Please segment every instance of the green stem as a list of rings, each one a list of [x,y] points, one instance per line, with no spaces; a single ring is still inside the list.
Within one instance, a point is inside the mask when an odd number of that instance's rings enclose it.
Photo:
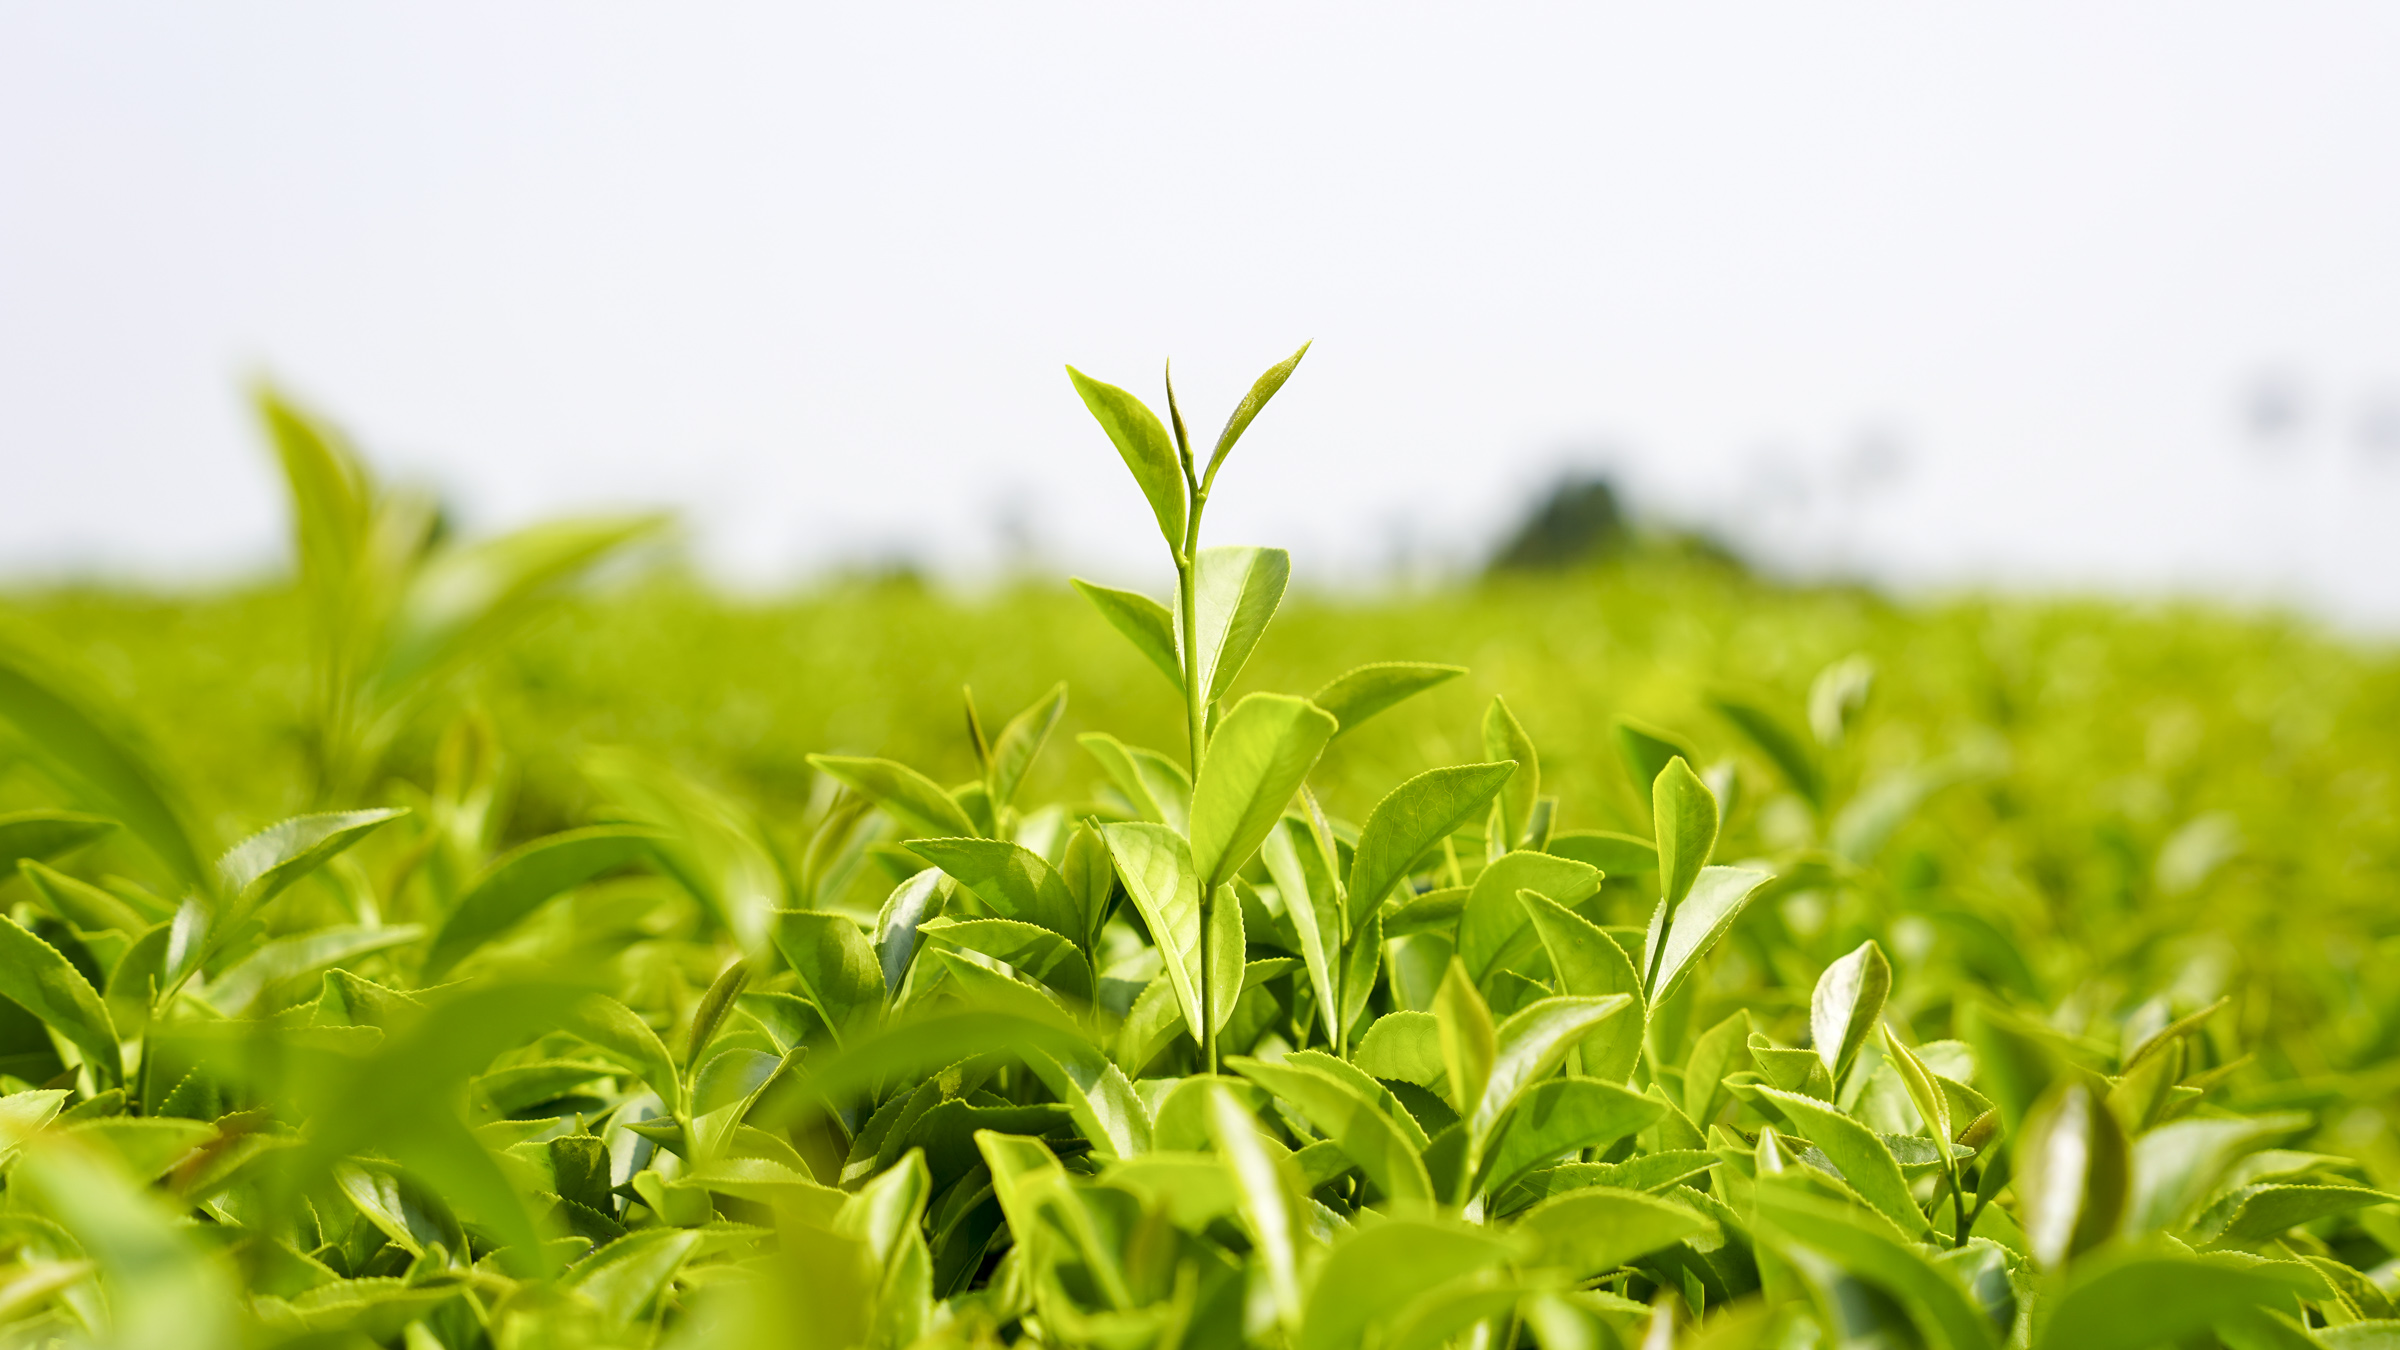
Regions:
[[[1190,747],[1190,769],[1196,785],[1206,748],[1206,692],[1201,688],[1197,630],[1196,559],[1201,518],[1206,499],[1195,484],[1189,484],[1190,468],[1188,454],[1185,463],[1191,498],[1185,541],[1176,558],[1182,643],[1183,678]],[[1214,960],[1210,942],[1215,897],[1211,887],[1200,896],[1201,1001],[1204,1060],[1208,1074],[1215,1076],[1219,1066],[1214,998]]]

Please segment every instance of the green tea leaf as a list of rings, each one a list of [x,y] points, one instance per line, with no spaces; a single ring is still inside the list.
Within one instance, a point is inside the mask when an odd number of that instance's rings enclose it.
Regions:
[[[2288,1287],[2266,1276],[2203,1261],[2181,1254],[2134,1252],[2082,1271],[2057,1295],[2035,1341],[2036,1350],[2136,1350],[2183,1341],[2212,1330],[2246,1309],[2279,1305],[2291,1296]]]
[[[1286,1101],[1345,1152],[1384,1196],[1404,1200],[1431,1201],[1435,1195],[1411,1137],[1386,1109],[1337,1077],[1306,1065],[1274,1064],[1235,1056],[1227,1065]]]
[[[647,856],[658,832],[639,826],[605,825],[567,831],[535,839],[494,860],[465,890],[437,932],[426,959],[425,979],[437,979],[476,950],[520,922],[556,896]]]
[[[1268,831],[1259,853],[1292,921],[1328,1044],[1338,1039],[1340,1001],[1337,982],[1343,932],[1341,908],[1330,874],[1305,827],[1296,820],[1284,819]]]
[[[887,998],[897,998],[921,943],[922,925],[939,915],[944,904],[943,873],[937,868],[926,868],[900,883],[888,896],[877,918],[874,940]]]
[[[2224,1174],[2238,1158],[2270,1142],[2306,1128],[2310,1118],[2297,1112],[2255,1117],[2195,1117],[2168,1122],[2134,1139],[2131,1146],[2131,1188],[2125,1228],[2131,1234],[2179,1230],[2196,1217]]]
[[[17,867],[21,861],[47,862],[115,830],[117,822],[103,817],[69,811],[33,810],[0,815],[0,876]]]
[[[1553,835],[1545,849],[1548,853],[1586,863],[1607,876],[1630,877],[1658,871],[1658,851],[1653,841],[1611,831],[1562,831]]]
[[[1457,765],[1431,770],[1405,781],[1375,806],[1362,828],[1348,878],[1347,899],[1353,928],[1376,910],[1418,857],[1464,824],[1478,816],[1514,771],[1513,763]]]
[[[1722,716],[1745,735],[1772,762],[1790,785],[1813,809],[1822,810],[1825,804],[1825,785],[1822,771],[1812,751],[1788,725],[1760,704],[1740,696],[1722,692],[1712,696],[1710,702]]]
[[[1624,994],[1638,1002],[1581,1042],[1586,1076],[1621,1083],[1631,1074],[1641,1052],[1646,1010],[1639,1002],[1642,987],[1639,975],[1623,948],[1596,926],[1549,897],[1529,890],[1516,894],[1550,959],[1561,989],[1569,995],[1592,998]]]
[[[1278,606],[1289,578],[1289,555],[1284,550],[1252,547],[1220,547],[1200,550],[1195,563],[1198,681],[1208,703],[1222,698],[1243,669]]]
[[[998,807],[1010,806],[1025,773],[1046,742],[1064,711],[1067,698],[1066,684],[1061,683],[1009,720],[991,747],[990,795]]]
[[[1649,1004],[1654,1011],[1678,990],[1697,962],[1729,930],[1753,893],[1771,877],[1767,872],[1736,867],[1712,866],[1700,870],[1683,905],[1677,908],[1661,942],[1653,942]]]
[[[1229,882],[1259,849],[1335,731],[1334,719],[1306,701],[1289,695],[1253,694],[1241,700],[1225,716],[1210,739],[1193,792],[1190,822],[1191,848],[1202,885],[1212,891]]]
[[[1205,1042],[1200,945],[1203,940],[1200,881],[1184,837],[1165,826],[1145,822],[1106,825],[1102,830],[1127,893],[1154,937],[1165,964],[1165,970],[1195,1043]]]
[[[1672,733],[1631,718],[1619,717],[1613,727],[1616,748],[1640,798],[1646,805],[1652,801],[1655,781],[1671,760],[1679,757],[1695,763],[1699,757],[1689,744]]]
[[[808,763],[881,806],[904,826],[934,837],[963,837],[977,834],[975,827],[955,801],[935,783],[909,767],[886,759],[809,755]]]
[[[1539,790],[1539,757],[1531,738],[1501,698],[1496,696],[1488,707],[1482,725],[1482,745],[1487,762],[1513,761],[1519,766],[1496,798],[1501,818],[1500,851],[1529,846],[1528,835]]]
[[[1631,996],[1615,995],[1599,998],[1556,997],[1539,1000],[1509,1017],[1496,1031],[1490,1070],[1475,1097],[1460,1093],[1461,1107],[1469,1129],[1471,1162],[1481,1156],[1480,1140],[1488,1139],[1502,1116],[1532,1084],[1556,1070],[1570,1048],[1605,1020],[1624,1014],[1635,1005]],[[1461,1081],[1454,1073],[1453,1086],[1456,1091]]]
[[[1108,588],[1076,577],[1070,583],[1099,611],[1102,616],[1169,680],[1179,692],[1183,686],[1174,615],[1162,604],[1140,593]]]
[[[1786,1120],[1793,1130],[1825,1153],[1851,1188],[1904,1233],[1919,1238],[1930,1236],[1930,1225],[1917,1207],[1899,1165],[1888,1146],[1871,1131],[1830,1104],[1802,1094],[1754,1084],[1736,1088],[1737,1093]]]
[[[1457,952],[1470,977],[1479,982],[1514,951],[1529,949],[1538,942],[1538,935],[1527,931],[1527,907],[1519,895],[1530,892],[1564,907],[1579,904],[1597,893],[1602,876],[1586,864],[1542,853],[1515,851],[1498,858],[1479,873],[1462,909],[1457,932]]]
[[[81,1053],[95,1080],[105,1088],[122,1082],[122,1065],[114,1023],[97,990],[57,949],[4,916],[0,916],[0,997],[5,997],[56,1031]]]
[[[1295,1215],[1294,1186],[1267,1145],[1251,1115],[1226,1090],[1212,1085],[1210,1100],[1214,1140],[1237,1182],[1242,1218],[1265,1272],[1277,1319],[1295,1330],[1302,1310],[1298,1272],[1299,1233]]]
[[[218,871],[227,893],[239,898],[234,913],[250,913],[384,824],[407,814],[404,809],[379,809],[305,815],[288,818],[239,842],[219,860]]]
[[[1715,797],[1683,758],[1677,755],[1661,772],[1652,785],[1652,806],[1657,835],[1661,889],[1671,920],[1713,852],[1719,830],[1719,813]]]
[[[1352,1053],[1352,1061],[1360,1070],[1376,1078],[1403,1081],[1434,1090],[1448,1082],[1442,1030],[1435,1013],[1399,1009],[1372,1022]]]
[[[1320,1269],[1295,1350],[1353,1350],[1373,1322],[1396,1311],[1428,1288],[1506,1263],[1516,1255],[1514,1248],[1496,1235],[1459,1224],[1413,1219],[1390,1219],[1358,1226],[1336,1246]]]
[[[1497,1032],[1488,1008],[1461,964],[1453,958],[1434,997],[1432,1011],[1436,1021],[1451,1105],[1463,1116],[1480,1113],[1498,1054]]]
[[[1605,1150],[1651,1126],[1667,1111],[1663,1103],[1618,1084],[1571,1077],[1541,1082],[1521,1093],[1486,1151],[1478,1187],[1496,1196],[1533,1170],[1576,1150],[1588,1148]]]
[[[1185,545],[1187,490],[1179,460],[1165,427],[1154,414],[1127,390],[1089,378],[1071,366],[1066,369],[1081,399],[1114,444],[1150,506],[1168,547],[1180,554]]]
[[[1782,1244],[1802,1247],[1897,1299],[1930,1345],[1956,1350],[1999,1350],[2001,1333],[1951,1277],[1912,1246],[1895,1240],[1876,1225],[1860,1221],[1854,1208],[1821,1199],[1782,1178],[1761,1178],[1756,1197],[1757,1219],[1763,1235]]]
[[[1683,1206],[1632,1191],[1597,1187],[1551,1198],[1533,1206],[1518,1218],[1513,1232],[1536,1246],[1535,1264],[1558,1268],[1579,1282],[1613,1271],[1640,1257],[1712,1227],[1709,1221]]]
[[[973,891],[1004,918],[1045,928],[1076,945],[1084,941],[1087,925],[1082,906],[1050,864],[1027,848],[1002,841],[970,838],[943,838],[912,840],[905,847]]]
[[[2400,1203],[2400,1198],[2382,1191],[2347,1185],[2269,1185],[2252,1188],[2243,1193],[2220,1237],[2223,1241],[2256,1242],[2273,1238],[2294,1227],[2336,1214],[2376,1205]]]
[[[115,931],[138,935],[157,920],[141,914],[116,895],[56,871],[28,856],[18,863],[18,869],[31,888],[51,912],[86,932]]]
[[[1337,737],[1345,735],[1368,719],[1405,700],[1467,672],[1465,667],[1413,662],[1379,662],[1355,667],[1311,695],[1310,701],[1338,720]]]
[[[1153,1125],[1130,1080],[1096,1048],[1074,1042],[1021,1047],[1019,1055],[1050,1091],[1064,1103],[1081,1133],[1102,1157],[1131,1158],[1150,1151]]]
[[[1880,1018],[1892,984],[1891,969],[1879,946],[1871,939],[1827,966],[1814,987],[1811,1002],[1811,1030],[1817,1056],[1834,1082],[1839,1084]]]
[[[2082,1082],[2069,1080],[2056,1085],[2030,1109],[2014,1149],[2015,1183],[2021,1220],[2031,1254],[2046,1267],[2063,1267],[2072,1256],[2091,1249],[2115,1234],[2126,1207],[2130,1187],[2129,1148],[2118,1121]]]
[[[853,1028],[879,1015],[887,995],[880,958],[859,925],[847,916],[811,911],[780,911],[776,914],[772,941],[792,967],[800,991],[814,1003],[838,1034],[847,1035]],[[935,920],[925,926],[929,937],[933,925],[947,921]]]
[[[1204,492],[1212,485],[1217,472],[1237,441],[1268,402],[1290,377],[1311,344],[1305,343],[1297,351],[1259,376],[1231,413],[1213,449],[1202,483]]]
[[[1177,764],[1156,752],[1127,746],[1105,733],[1092,732],[1079,735],[1078,742],[1098,760],[1138,813],[1146,819],[1169,826],[1178,833],[1186,832],[1193,785],[1189,775]]]
[[[89,679],[75,675],[10,634],[0,632],[0,720],[14,726],[26,747],[68,788],[104,814],[122,822],[181,884],[202,887],[210,881],[189,807],[183,795],[128,715],[100,696]]]

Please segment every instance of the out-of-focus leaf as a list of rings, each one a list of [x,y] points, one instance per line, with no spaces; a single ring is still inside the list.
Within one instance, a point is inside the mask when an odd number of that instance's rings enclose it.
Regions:
[[[2015,1185],[2019,1199],[2020,1218],[2031,1253],[2047,1267],[2061,1267],[2073,1256],[2097,1246],[2115,1233],[2126,1208],[2130,1184],[2128,1144],[2114,1115],[2082,1082],[2069,1080],[2054,1086],[2028,1113],[2014,1149]]]
[[[1295,1350],[1351,1350],[1374,1321],[1394,1312],[1429,1287],[1510,1261],[1516,1250],[1498,1236],[1462,1225],[1415,1219],[1392,1219],[1360,1225],[1334,1248],[1319,1271]]]
[[[1679,756],[1689,762],[1698,762],[1697,752],[1686,742],[1672,733],[1631,718],[1619,717],[1612,728],[1617,750],[1641,802],[1645,805],[1652,804],[1655,780],[1671,761]]]
[[[252,1014],[259,999],[279,987],[287,988],[304,979],[314,988],[314,977],[325,968],[416,941],[424,932],[414,924],[375,928],[346,925],[271,940],[260,945],[207,984],[202,996],[220,1011],[233,1018]]]
[[[1066,702],[1066,686],[1061,683],[1009,720],[991,746],[990,792],[996,806],[1009,807],[1025,773],[1044,745],[1064,710]]]
[[[126,714],[101,697],[89,678],[78,678],[9,632],[0,632],[0,719],[12,725],[46,769],[65,780],[64,785],[102,813],[123,823],[182,884],[201,887],[209,881],[199,837],[183,794]]]
[[[2001,1333],[1947,1273],[1923,1256],[1918,1249],[1861,1220],[1856,1209],[1819,1198],[1780,1178],[1762,1178],[1757,1189],[1756,1215],[1763,1234],[1776,1241],[1808,1248],[1852,1275],[1878,1287],[1900,1302],[1929,1344],[1949,1350],[1998,1350]]]
[[[2266,1276],[2177,1254],[2136,1251],[2079,1272],[2052,1302],[2035,1343],[2036,1350],[2140,1350],[2178,1342],[2210,1330],[2247,1309],[2278,1304],[2289,1297],[2289,1287]]]
[[[658,835],[652,828],[623,825],[604,825],[566,831],[530,840],[491,863],[463,892],[437,932],[426,959],[425,978],[434,981],[480,947],[511,928],[558,895],[647,856]]]
[[[2310,1119],[2301,1113],[2281,1113],[2258,1117],[2196,1117],[2168,1122],[2134,1139],[2131,1146],[2131,1196],[2124,1226],[2130,1234],[2178,1230],[2195,1218],[2219,1180],[2236,1159],[2270,1141],[2305,1129]]]
[[[495,646],[563,589],[611,554],[664,530],[668,518],[659,515],[550,520],[500,536],[437,552],[410,580],[394,612],[381,661],[373,673],[373,682],[390,698],[415,691]]]
[[[52,912],[87,932],[114,930],[137,936],[157,920],[142,914],[112,893],[54,870],[28,857],[18,864],[22,876]]]
[[[99,1269],[110,1296],[108,1312],[112,1342],[125,1346],[174,1346],[208,1350],[237,1345],[239,1307],[231,1271],[212,1257],[145,1189],[76,1140],[41,1140],[19,1159],[10,1178],[10,1194],[65,1228]]]
[[[0,994],[43,1022],[77,1048],[96,1081],[105,1088],[122,1082],[122,1066],[114,1022],[98,991],[57,949],[4,916],[0,916]]]
[[[116,828],[116,823],[108,818],[70,811],[36,810],[0,814],[0,876],[19,866],[22,859],[45,863],[96,839]]]
[[[1242,1216],[1255,1250],[1264,1265],[1278,1320],[1295,1330],[1302,1311],[1298,1271],[1298,1232],[1295,1217],[1295,1185],[1275,1155],[1270,1153],[1254,1120],[1223,1087],[1213,1089],[1210,1101],[1214,1139],[1236,1180]]]
[[[1809,746],[1780,718],[1755,701],[1722,691],[1709,700],[1721,716],[1743,733],[1774,765],[1796,792],[1814,808],[1823,809],[1826,790],[1822,770]]]

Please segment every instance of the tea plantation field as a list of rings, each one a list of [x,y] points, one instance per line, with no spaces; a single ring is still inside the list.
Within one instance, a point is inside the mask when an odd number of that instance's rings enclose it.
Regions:
[[[1075,376],[1169,546],[1152,596],[1035,577],[979,597],[889,578],[740,601],[666,572],[594,589],[587,574],[654,528],[647,520],[561,522],[500,540],[453,542],[305,413],[264,400],[298,515],[299,581],[185,598],[21,588],[0,603],[0,1341],[10,1345],[519,1347],[565,1346],[1526,1348],[2400,1346],[2400,655],[2271,616],[2096,601],[1972,599],[1900,605],[1857,590],[1780,587],[1712,562],[1658,555],[1378,598],[1314,594],[1278,550],[1198,545],[1216,467],[1299,356],[1264,376],[1206,461],[1123,391]]]

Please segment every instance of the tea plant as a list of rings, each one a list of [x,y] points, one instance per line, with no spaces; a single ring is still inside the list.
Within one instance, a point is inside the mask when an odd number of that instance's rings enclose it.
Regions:
[[[488,717],[454,721],[423,784],[378,775],[398,729],[516,611],[641,527],[567,527],[541,547],[483,548],[504,581],[454,590],[421,528],[389,526],[356,461],[311,422],[268,405],[296,502],[321,681],[310,726],[338,810],[290,818],[224,847],[134,713],[35,643],[0,647],[0,709],[14,762],[55,804],[0,818],[11,909],[0,921],[0,1325],[13,1343],[232,1346],[814,1345],[1288,1346],[1293,1350],[1847,1345],[2092,1347],[2398,1345],[2396,1197],[2329,1143],[2323,1116],[2380,1101],[2375,1041],[2345,1079],[2306,1081],[2248,1058],[2255,1000],[2165,989],[2078,1011],[2043,1004],[2004,932],[1878,866],[1888,842],[1941,786],[1998,772],[1999,747],[1870,775],[1854,759],[1877,680],[1863,660],[1835,661],[1792,706],[1713,688],[1703,697],[1743,754],[1709,760],[1678,732],[1622,718],[1610,730],[1631,829],[1573,829],[1518,712],[1495,698],[1475,728],[1480,757],[1406,776],[1350,821],[1311,782],[1330,746],[1461,669],[1393,659],[1338,673],[1309,695],[1237,691],[1290,577],[1280,549],[1201,546],[1201,516],[1232,450],[1300,363],[1299,352],[1259,379],[1202,461],[1169,386],[1164,422],[1131,393],[1069,371],[1162,531],[1174,599],[1075,583],[1174,692],[1180,748],[1080,734],[1085,798],[1024,800],[1066,712],[1063,684],[992,728],[970,694],[962,716],[974,777],[951,786],[890,757],[813,755],[819,789],[768,818],[656,761],[622,750],[587,754],[590,822],[499,848],[506,738]],[[1734,824],[1744,798],[1772,805],[1775,828]]]

